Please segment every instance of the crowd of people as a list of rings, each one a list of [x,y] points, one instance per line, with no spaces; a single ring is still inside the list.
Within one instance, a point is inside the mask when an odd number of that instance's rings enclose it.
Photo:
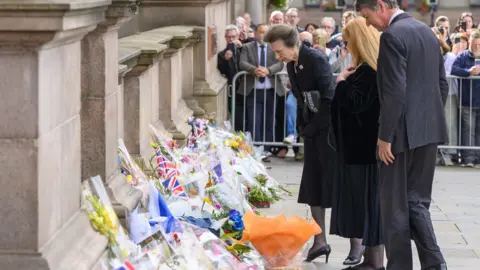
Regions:
[[[228,80],[231,91],[229,107],[236,130],[250,132],[255,142],[281,142],[265,149],[278,157],[285,157],[289,148],[280,145],[303,141],[303,147],[294,148],[296,159],[304,162],[298,202],[309,205],[314,219],[324,231],[315,237],[306,261],[311,261],[326,255],[326,263],[332,250],[328,244],[325,229],[325,209],[332,208],[329,233],[350,239],[350,251],[343,263],[353,269],[384,269],[384,254],[386,250],[388,270],[413,270],[411,239],[416,244],[422,270],[443,270],[447,267],[435,235],[429,211],[435,166],[440,162],[459,162],[465,166],[472,167],[480,163],[480,150],[437,150],[440,144],[480,146],[480,83],[473,79],[480,74],[480,34],[471,13],[463,13],[452,29],[449,18],[439,15],[433,28],[416,20],[400,9],[396,0],[356,0],[354,10],[343,13],[340,32],[334,18],[328,17],[322,18],[320,25],[308,23],[301,29],[298,9],[293,8],[284,13],[275,10],[270,16],[268,23],[253,24],[248,12],[226,28],[227,47],[218,54],[218,69]],[[234,76],[244,70],[246,77]]]
[[[291,8],[285,14],[280,11],[272,11],[268,23],[256,25],[252,23],[250,15],[246,13],[225,28],[225,36],[228,46],[218,54],[218,69],[228,80],[229,88],[233,87],[233,77],[240,71],[250,72],[254,75],[259,75],[247,69],[248,64],[256,64],[257,57],[241,59],[244,44],[259,40],[268,28],[273,25],[286,24],[293,26],[298,31],[301,42],[319,51],[326,57],[334,74],[338,74],[352,64],[352,57],[343,39],[343,30],[346,24],[358,15],[353,11],[346,11],[342,17],[341,26],[331,17],[323,17],[319,25],[307,22],[303,28],[299,26],[300,18],[297,8]],[[291,86],[286,75],[274,75],[285,74],[285,67],[279,72],[273,72],[266,77],[267,84],[252,83],[253,77],[247,77],[250,83],[242,84],[244,77],[237,76],[236,89],[229,92],[235,94],[235,115],[232,119],[237,131],[248,131],[252,133],[255,141],[267,143],[266,150],[271,154],[281,158],[287,156],[288,150],[287,146],[269,147],[268,142],[291,144],[295,142],[303,142],[296,128],[297,100],[290,91]],[[440,42],[444,59],[444,67],[447,74],[465,78],[480,75],[480,61],[475,65],[475,59],[480,57],[480,47],[480,39],[473,15],[465,11],[453,24],[447,16],[438,16],[432,29]],[[449,78],[449,93],[445,110],[448,126],[449,146],[480,146],[480,91],[474,90],[480,87],[480,82],[476,80]],[[466,150],[450,149],[439,151],[436,164],[449,165],[458,164],[468,167],[480,166],[480,151],[465,149]],[[304,160],[303,147],[293,147],[296,160]],[[267,46],[265,52],[274,65],[279,66],[273,54]],[[228,102],[230,111],[232,114],[232,98],[231,93]],[[263,92],[251,91],[253,89],[267,89]],[[268,71],[269,60],[266,68]],[[254,97],[252,93],[258,93]]]

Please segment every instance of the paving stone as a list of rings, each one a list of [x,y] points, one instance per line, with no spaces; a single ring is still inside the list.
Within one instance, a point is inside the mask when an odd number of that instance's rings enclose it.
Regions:
[[[436,222],[434,221],[433,223],[435,232],[445,232],[460,233],[460,231],[454,222],[444,222],[440,221]]]
[[[433,189],[433,202],[431,206],[431,214],[438,242],[442,249],[450,270],[480,270],[480,199],[478,195],[480,190],[479,171],[465,170],[461,168],[447,168],[439,167],[436,171]],[[309,207],[305,205],[296,204],[303,165],[301,162],[296,162],[289,158],[283,159],[271,158],[272,162],[266,165],[272,166],[268,173],[278,181],[286,186],[287,190],[292,191],[292,197],[286,197],[284,201],[273,205],[270,209],[264,209],[259,212],[263,214],[274,216],[284,213],[288,216],[294,214],[307,219],[311,219]],[[342,264],[349,251],[349,240],[337,236],[327,235],[328,242],[332,247],[332,252],[328,264],[325,264],[325,257],[318,258],[314,264],[318,270],[338,270],[346,268]],[[419,261],[414,243],[412,242],[414,269],[420,269]],[[327,225],[326,232],[329,232],[330,209],[326,214]],[[303,267],[309,270],[314,268]]]

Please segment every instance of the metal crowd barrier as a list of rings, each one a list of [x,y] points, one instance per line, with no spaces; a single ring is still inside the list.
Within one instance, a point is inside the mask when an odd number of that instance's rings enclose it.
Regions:
[[[234,130],[239,131],[250,132],[254,145],[277,146],[288,146],[282,141],[287,135],[287,92],[284,94],[278,92],[278,77],[285,85],[289,75],[285,72],[276,73],[275,80],[270,82],[274,90],[273,99],[273,103],[267,102],[267,95],[272,95],[272,93],[268,93],[265,85],[263,89],[257,90],[254,79],[252,92],[258,93],[253,96],[253,104],[257,104],[257,99],[263,96],[263,107],[261,112],[248,108],[247,103],[248,99],[252,97],[247,98],[247,76],[248,72],[242,71],[236,74],[233,79],[233,83],[229,90],[228,96],[231,97],[231,116],[232,126]],[[472,108],[472,92],[473,80],[480,80],[480,76],[464,78],[453,76],[447,76],[450,90],[456,91],[458,95],[449,95],[445,108],[448,129],[448,133],[450,140],[448,144],[438,146],[451,154],[460,156],[468,151],[480,151],[480,109]],[[470,80],[470,107],[461,106],[462,94],[463,80]],[[279,106],[283,106],[283,117],[278,117],[277,112]],[[295,146],[303,146],[303,143],[296,142],[288,145]],[[471,128],[465,128],[465,122],[468,118],[468,126]],[[248,123],[248,118],[253,119],[253,123]],[[238,90],[239,85],[243,85],[243,89]],[[253,114],[253,116],[247,117],[247,113]],[[261,121],[260,125],[256,124],[259,119]],[[480,160],[480,152],[476,154]],[[466,137],[469,143],[464,143]],[[235,92],[240,93],[236,98]],[[239,96],[244,100],[237,100]],[[262,132],[257,133],[259,127]],[[262,113],[258,118],[257,113]],[[478,119],[475,124],[474,118]],[[267,112],[269,106],[271,111]],[[466,109],[468,109],[468,114],[466,114]],[[273,116],[268,116],[269,112]],[[280,123],[281,127],[276,126]],[[278,132],[281,128],[282,132]]]

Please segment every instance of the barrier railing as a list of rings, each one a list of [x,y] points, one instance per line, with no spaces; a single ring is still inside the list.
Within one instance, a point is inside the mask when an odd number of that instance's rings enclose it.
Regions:
[[[296,135],[296,101],[287,87],[288,75],[285,71],[278,73],[268,82],[259,84],[254,77],[246,76],[249,72],[241,71],[234,76],[232,85],[229,89],[229,97],[231,97],[231,119],[233,129],[237,131],[247,131],[251,133],[254,144],[269,146],[304,146],[301,142],[285,143],[282,140],[290,135]],[[446,153],[468,158],[475,154],[480,161],[480,108],[475,107],[473,96],[475,90],[471,90],[475,80],[480,80],[480,76],[467,78],[452,76],[448,76],[448,80],[450,91],[445,108],[449,139],[449,144],[438,146]],[[465,80],[469,80],[469,106],[462,105],[462,94]],[[480,92],[477,101],[480,103]],[[472,153],[471,151],[479,151],[478,153]]]

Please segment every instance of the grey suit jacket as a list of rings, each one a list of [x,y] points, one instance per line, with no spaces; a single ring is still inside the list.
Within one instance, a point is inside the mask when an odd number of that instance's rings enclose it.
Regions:
[[[247,71],[250,75],[246,75],[246,81],[242,76],[239,78],[240,86],[237,91],[240,95],[248,95],[252,90],[255,86],[255,75],[254,70],[259,66],[258,59],[258,53],[257,42],[252,42],[244,44],[240,57],[239,69],[243,71]],[[271,74],[268,77],[270,80],[272,88],[275,88],[278,95],[283,96],[286,91],[285,87],[279,75],[275,79],[275,74],[282,71],[284,67],[284,63],[277,60],[275,54],[267,44],[267,68]]]
[[[444,106],[448,93],[448,85],[445,74],[443,61],[438,40],[431,29],[425,24],[414,19],[405,12],[395,17],[388,29],[381,34],[378,62],[377,80],[381,107],[380,116],[379,138],[384,141],[392,143],[392,152],[397,153],[435,143],[441,144],[448,140],[444,110]]]

